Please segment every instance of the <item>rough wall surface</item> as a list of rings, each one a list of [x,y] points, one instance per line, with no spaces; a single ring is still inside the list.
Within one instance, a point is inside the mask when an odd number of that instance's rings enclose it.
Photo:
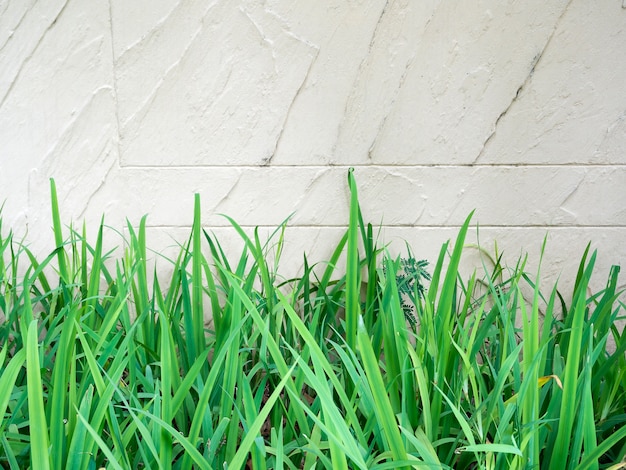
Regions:
[[[0,2],[0,184],[5,226],[28,230],[28,238],[35,246],[51,242],[48,178],[56,178],[64,220],[83,220],[95,228],[103,212],[109,225],[121,229],[127,216],[134,224],[146,213],[152,246],[163,246],[188,233],[195,191],[202,195],[204,224],[227,242],[234,234],[220,213],[228,214],[245,227],[261,226],[267,232],[293,213],[287,233],[287,255],[298,264],[305,250],[321,260],[340,236],[348,218],[347,168],[354,167],[366,219],[382,226],[383,238],[401,250],[406,239],[417,255],[434,260],[441,243],[452,236],[473,208],[482,246],[492,251],[494,239],[512,264],[526,250],[536,255],[547,232],[547,274],[573,276],[573,267],[589,240],[599,249],[602,276],[610,264],[626,262],[626,4],[621,0],[551,0],[458,2],[438,0],[97,0],[12,0]]]

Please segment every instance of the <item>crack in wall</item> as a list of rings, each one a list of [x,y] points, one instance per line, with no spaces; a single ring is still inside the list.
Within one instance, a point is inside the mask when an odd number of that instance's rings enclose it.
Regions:
[[[50,165],[54,165],[54,159],[52,158],[60,148],[73,138],[72,131],[80,122],[88,112],[94,102],[99,96],[102,93],[106,93],[111,91],[111,87],[108,85],[103,85],[94,90],[82,107],[75,112],[73,118],[69,121],[65,127],[60,130],[59,136],[54,143],[42,158],[41,163],[42,166],[46,166],[48,160],[51,159]]]
[[[213,211],[217,210],[219,207],[221,205],[229,199],[231,195],[236,189],[240,183],[243,177],[243,172],[240,168],[232,167],[237,169],[237,178],[235,182],[231,186],[226,193],[217,203],[213,205]]]
[[[136,41],[125,48],[115,60],[120,61],[128,53],[132,51],[139,46],[150,42],[154,37],[158,37],[167,25],[173,21],[169,20],[173,17],[175,21],[176,16],[184,7],[183,3],[188,3],[179,0],[173,8],[163,17],[146,33]],[[211,10],[218,4],[219,0],[216,0],[208,4],[201,15],[201,23],[204,23],[208,13]]]
[[[321,167],[316,173],[309,181],[307,185],[304,189],[300,194],[299,198],[293,203],[294,211],[300,206],[302,202],[307,196],[311,194],[313,186],[317,183],[320,179],[331,171],[333,171],[328,167]]]
[[[397,85],[392,96],[386,111],[383,116],[371,140],[367,153],[367,158],[370,163],[374,163],[374,153],[380,137],[384,130],[385,129],[387,120],[392,113],[399,95],[404,86],[409,73],[412,69],[415,59],[418,54],[418,49],[408,59]],[[423,25],[423,34],[426,34],[433,19],[439,10],[441,3],[438,3],[433,10],[430,16]]]
[[[218,2],[214,1],[204,9],[199,19],[198,26],[189,40],[176,60],[165,69],[161,75],[153,88],[142,102],[124,118],[120,117],[119,108],[119,100],[116,98],[116,111],[118,115],[120,148],[120,167],[128,166],[122,163],[124,153],[122,149],[121,142],[127,133],[127,127],[131,124],[133,120],[139,119],[139,124],[134,126],[136,128],[141,125],[149,111],[160,89],[167,80],[172,71],[184,63],[190,50],[197,38],[204,28],[205,21],[209,13]],[[180,1],[175,7],[150,30],[147,34],[124,50],[116,60],[115,55],[115,46],[112,47],[114,73],[116,77],[116,97],[118,97],[117,75],[117,71],[124,56],[138,46],[150,42],[154,37],[158,37],[162,29],[166,27],[169,19],[182,7]],[[113,41],[113,16],[112,9],[110,14],[111,18],[112,39]]]
[[[393,167],[385,166],[384,170],[390,177],[395,178],[401,179],[409,183],[410,186],[416,186],[423,189],[423,185],[415,179],[411,178],[403,171],[399,171]],[[423,202],[421,209],[419,212],[409,224],[409,226],[416,226],[422,218],[426,212],[427,206],[428,196],[424,193],[420,194],[420,198]]]
[[[63,5],[41,35],[33,49],[27,55],[21,63],[17,71],[11,80],[9,87],[0,101],[0,108],[2,108],[6,100],[12,91],[15,85],[20,79],[24,67],[28,64],[43,42],[48,33],[55,25],[65,10],[69,0],[65,0]]]
[[[527,83],[534,72],[535,64],[531,68],[530,72],[524,81],[517,89],[512,99],[508,105],[498,116],[495,121],[493,125],[490,133],[483,143],[483,144],[478,154],[474,160],[473,163],[475,166],[483,156],[492,139],[495,137],[499,123],[510,110],[517,101],[519,97],[521,92]]]
[[[588,173],[583,173],[580,178],[576,183],[574,187],[568,192],[562,200],[558,207],[560,209],[576,217],[576,214],[564,207],[576,194],[579,190],[585,181]]]
[[[31,3],[21,16],[13,29],[7,36],[6,40],[0,46],[0,53],[3,51],[7,44],[9,44],[13,40],[15,31],[19,30],[24,20],[27,16],[28,12],[30,11],[34,4],[32,1]],[[0,13],[1,18],[5,13],[8,8],[9,2],[6,2],[4,9]]]
[[[145,100],[139,106],[135,112],[130,114],[129,116],[121,125],[124,130],[132,123],[134,124],[134,128],[140,128],[144,119],[145,119],[151,108],[160,90],[169,78],[171,73],[179,67],[181,63],[183,63],[187,56],[196,39],[200,34],[202,30],[202,25],[200,25],[193,35],[180,56],[179,59],[172,63],[166,70],[163,75],[158,81]]]
[[[249,12],[242,7],[238,8],[254,27],[258,34],[261,41],[265,43],[269,46],[272,51],[272,58],[275,59],[274,49],[273,47],[273,41],[266,35],[261,26],[250,14]],[[274,68],[275,72],[277,72],[275,64],[275,60],[274,61]]]
[[[383,7],[375,25],[369,42],[367,51],[359,65],[357,71],[355,78],[352,83],[343,111],[341,121],[338,126],[335,141],[332,147],[332,154],[334,155],[340,138],[343,132],[344,125],[346,120],[346,116],[350,116],[350,107],[353,103],[353,99],[355,95],[355,91],[365,68],[370,58],[378,36],[378,32],[384,17],[388,11],[389,1],[386,1]]]
[[[508,113],[519,99],[521,93],[530,82],[539,63],[543,57],[551,42],[555,34],[562,19],[566,13],[573,0],[569,0],[563,9],[563,10],[555,22],[555,24],[546,42],[540,52],[534,56],[529,69],[529,72],[521,84],[517,89],[513,97],[507,106],[498,116],[493,124],[491,132],[484,141],[479,152],[473,161],[473,165],[477,164],[484,155],[490,143],[496,134],[499,123]]]
[[[603,150],[615,135],[621,131],[626,137],[626,111],[624,111],[613,121],[609,123],[603,136],[597,147],[594,151],[594,156],[600,155],[604,152]]]
[[[306,73],[301,83],[288,107],[279,133],[275,141],[274,147],[269,156],[262,158],[260,166],[269,166],[277,153],[283,138],[284,132],[291,115],[294,105],[301,93],[306,87],[310,74],[317,60],[320,51],[320,47],[315,45],[311,45],[308,43],[304,43],[310,46],[315,50],[315,53],[311,60]]]
[[[466,199],[464,196],[467,191],[468,187],[467,181],[461,188],[457,190],[456,197],[452,207],[446,207],[447,212],[447,216],[441,225],[444,226],[448,226],[453,219],[457,216],[457,210],[463,203]]]
[[[93,199],[105,186],[109,175],[115,166],[116,170],[118,168],[116,159],[111,159],[111,162],[105,172],[100,179],[98,186],[93,189],[88,197],[83,209],[79,214],[77,218],[79,219],[83,218],[89,209],[90,204]],[[111,151],[107,152],[106,146],[99,154],[98,157],[104,156],[103,160],[105,160]]]

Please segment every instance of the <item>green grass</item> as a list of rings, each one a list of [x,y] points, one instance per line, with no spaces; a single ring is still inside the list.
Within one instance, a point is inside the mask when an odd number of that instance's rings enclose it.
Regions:
[[[428,468],[433,469],[626,469],[626,341],[616,322],[624,317],[618,284],[618,266],[609,271],[605,288],[596,293],[588,290],[597,254],[585,251],[577,273],[562,273],[576,280],[572,299],[564,299],[556,286],[548,292],[540,291],[540,272],[527,273],[525,258],[510,269],[500,258],[489,259],[466,279],[458,273],[471,214],[452,243],[445,243],[434,266],[416,260],[408,246],[406,256],[397,259],[376,243],[373,227],[363,222],[353,172],[348,173],[348,188],[351,193],[349,227],[328,260],[313,265],[305,255],[302,276],[286,281],[276,270],[285,234],[284,224],[266,241],[245,232],[233,219],[228,219],[245,246],[237,258],[226,254],[217,239],[202,228],[200,202],[196,196],[192,232],[174,259],[159,257],[159,263],[171,263],[167,280],[147,260],[146,219],[127,227],[128,237],[117,251],[104,252],[104,219],[93,244],[86,239],[86,230],[62,225],[53,180],[51,188],[54,251],[40,260],[0,225],[0,464],[3,468],[112,469]]]

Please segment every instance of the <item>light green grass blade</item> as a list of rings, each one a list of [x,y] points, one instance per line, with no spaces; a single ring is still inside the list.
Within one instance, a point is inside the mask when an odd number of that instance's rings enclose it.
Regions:
[[[20,349],[9,361],[5,368],[1,371],[0,378],[0,435],[4,431],[5,423],[5,413],[14,388],[17,377],[26,359],[26,353],[25,349]],[[3,352],[5,352],[7,348],[3,347]]]
[[[176,352],[172,350],[173,344],[168,321],[165,314],[161,312],[159,315],[160,333],[161,387],[162,406],[161,415],[164,422],[171,426],[173,416],[171,404],[172,400],[172,378],[174,374],[178,374],[178,370],[174,370],[173,365],[172,356]],[[172,463],[172,441],[170,433],[161,430],[160,436],[159,453],[161,468],[166,469],[171,469]]]
[[[31,461],[38,469],[46,470],[50,469],[48,427],[45,416],[43,390],[40,372],[40,368],[37,321],[33,319],[28,328],[28,335],[26,349],[26,355],[29,421],[31,445]]]
[[[65,314],[66,318],[57,349],[52,376],[53,385],[49,393],[48,401],[50,421],[50,455],[53,468],[61,468],[66,454],[66,447],[65,440],[66,432],[64,420],[67,415],[67,387],[70,382],[71,365],[75,360],[74,350],[75,346],[74,323],[78,307],[68,303],[69,312]]]
[[[250,383],[249,377],[246,377],[244,373],[240,369],[238,379],[238,390],[243,392],[243,411],[246,421],[242,420],[242,424],[244,428],[244,432],[248,432],[248,423],[253,422],[258,415],[258,407],[255,401]],[[266,463],[267,457],[267,450],[263,438],[260,434],[255,440],[255,444],[251,446],[250,452],[251,454],[252,470],[265,470],[267,467]]]
[[[354,350],[356,348],[357,328],[358,320],[360,313],[360,271],[358,245],[358,220],[359,210],[357,186],[353,175],[354,169],[350,168],[348,175],[348,181],[350,192],[350,205],[347,247],[346,286],[345,311],[345,339],[348,347]]]
[[[284,451],[283,432],[283,428],[279,427],[277,432],[275,428],[271,430],[271,443],[274,448],[275,462],[274,468],[284,468]]]
[[[583,457],[588,454],[592,454],[597,447],[596,428],[594,420],[594,402],[591,389],[592,371],[592,367],[591,354],[593,346],[593,335],[590,334],[586,357],[583,372],[582,392],[581,403],[581,412],[579,413],[580,427],[582,428],[581,437],[584,444],[584,450]],[[599,466],[598,461],[589,464],[589,470],[598,470]],[[591,333],[593,329],[593,323],[590,326]]]
[[[106,443],[96,431],[90,424],[86,418],[79,414],[78,416],[83,425],[87,431],[91,436],[98,446],[106,456],[108,460],[108,465],[112,468],[116,470],[124,470],[122,466],[118,463],[113,453]]]
[[[287,298],[278,290],[277,295],[281,304],[284,308],[289,319],[303,339],[308,348],[307,354],[317,360],[317,364],[322,368],[334,387],[334,391],[338,396],[341,404],[344,406],[346,415],[345,420],[348,425],[352,426],[359,442],[363,447],[367,447],[367,441],[359,424],[359,420],[354,411],[354,402],[349,398],[345,389],[338,378],[332,365],[325,354],[319,346],[307,327],[299,317]],[[341,355],[344,352],[337,348],[337,354]]]
[[[573,317],[571,321],[571,330],[569,334],[567,353],[564,375],[562,400],[559,418],[559,423],[556,440],[550,463],[550,470],[563,470],[571,459],[577,457],[569,455],[570,444],[574,423],[577,407],[577,394],[580,358],[583,341],[586,301],[586,288],[589,282],[596,256],[594,252],[578,281],[575,301],[569,314]]]
[[[357,340],[360,354],[361,354],[363,365],[374,400],[376,417],[383,431],[385,444],[395,460],[407,460],[406,450],[401,436],[391,403],[387,394],[386,389],[379,367],[377,358],[373,351],[371,343],[364,326],[362,319],[360,319]]]
[[[626,437],[626,425],[624,425],[606,439],[599,443],[597,447],[588,453],[586,453],[584,457],[576,467],[576,470],[585,470],[593,467],[597,463],[599,458],[606,452]]]
[[[518,301],[521,307],[523,323],[523,378],[530,384],[522,398],[520,405],[522,412],[521,441],[529,441],[524,450],[524,460],[531,466],[538,466],[540,462],[540,452],[541,448],[536,427],[539,419],[540,400],[538,387],[539,369],[543,370],[543,364],[535,365],[539,351],[539,285],[541,261],[548,238],[544,238],[534,284],[533,300],[530,315],[528,314],[524,298],[519,286],[517,286]]]
[[[187,330],[188,337],[193,343],[193,351],[198,354],[205,349],[204,323],[203,290],[202,267],[204,258],[201,245],[202,238],[201,225],[201,212],[200,195],[196,193],[194,200],[194,218],[192,230],[192,239],[193,243],[192,254],[192,309],[193,327],[192,331]],[[197,356],[192,357],[195,360]]]
[[[85,457],[86,453],[90,451],[90,448],[85,448],[85,437],[87,432],[87,428],[84,423],[80,418],[76,425],[69,447],[66,468],[71,469],[76,469],[81,468],[83,460]],[[83,416],[89,423],[89,414],[92,402],[94,389],[90,384],[81,400],[80,406],[77,411],[79,416]]]
[[[473,444],[475,445],[462,446],[457,449],[458,452],[482,452],[486,453],[490,452],[497,453],[506,453],[515,455],[520,457],[524,457],[520,449],[512,445],[504,444]]]
[[[401,385],[402,379],[402,367],[405,361],[408,341],[407,335],[406,322],[399,295],[395,275],[399,270],[399,263],[392,261],[388,254],[384,261],[387,275],[383,280],[384,284],[381,302],[383,339],[385,363],[388,380],[388,395],[395,414],[401,413],[402,409]]]
[[[295,363],[283,377],[260,411],[256,418],[250,426],[236,453],[227,467],[236,470],[241,469],[249,452],[257,437],[274,404],[278,399],[284,387],[291,378],[292,373],[295,368]]]
[[[320,399],[323,420],[321,420],[305,406],[303,402],[298,398],[299,402],[307,413],[326,434],[329,439],[329,446],[333,468],[344,469],[348,468],[346,457],[350,458],[359,468],[367,468],[365,461],[363,460],[362,451],[356,444],[353,435],[339,409],[334,402],[332,395],[334,391],[330,388],[323,371],[330,365],[325,359],[312,354],[315,372],[298,356],[298,363],[312,388]],[[290,347],[293,354],[297,356],[297,352]]]
[[[434,448],[431,442],[421,428],[417,428],[414,434],[404,427],[400,427],[402,434],[413,446],[423,460],[423,464],[419,465],[428,468],[446,468],[440,461]]]
[[[56,187],[54,179],[50,178],[51,203],[53,227],[58,260],[59,270],[61,278],[67,284],[71,283],[67,262],[66,254],[63,248],[64,243],[61,223],[59,211]]]
[[[212,470],[211,466],[199,452],[189,439],[188,439],[172,426],[153,414],[141,409],[130,409],[128,410],[140,415],[144,415],[152,422],[163,428],[166,432],[170,433],[174,440],[180,444],[185,449],[186,453],[201,470]]]
[[[255,324],[258,329],[262,331],[266,330],[266,319],[263,318],[254,304],[238,283],[239,282],[232,273],[225,271],[224,268],[218,265],[218,268],[229,282],[229,283]],[[277,343],[275,338],[271,335],[265,335],[268,350],[274,362],[281,377],[286,375],[289,368]],[[309,435],[310,431],[309,426],[303,411],[300,408],[296,407],[292,410],[295,415],[295,420],[298,424],[302,433]],[[294,381],[290,380],[286,386],[293,392],[298,393]]]
[[[433,379],[434,383],[442,384],[451,378],[451,372],[453,349],[451,342],[453,335],[454,323],[452,319],[455,313],[453,307],[456,301],[456,295],[458,271],[466,235],[473,213],[473,211],[466,219],[457,236],[447,269],[434,314],[433,326],[437,344],[436,362]],[[432,418],[431,422],[433,427],[430,434],[433,438],[439,435],[440,419],[443,412],[442,405],[443,394],[435,393],[431,405]],[[432,286],[438,276],[434,273]]]

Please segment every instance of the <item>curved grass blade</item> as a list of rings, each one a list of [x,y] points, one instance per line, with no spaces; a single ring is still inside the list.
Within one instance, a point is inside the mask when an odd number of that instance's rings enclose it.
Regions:
[[[291,378],[291,375],[296,365],[294,364],[284,376],[276,387],[255,419],[248,429],[248,432],[242,441],[236,453],[227,468],[232,468],[238,470],[242,468],[245,462],[246,457],[255,441],[274,404],[278,399],[284,387]]]
[[[81,422],[85,428],[89,433],[98,446],[102,451],[108,459],[108,463],[113,469],[118,470],[124,470],[122,466],[118,463],[113,453],[102,438],[96,431],[89,423],[87,419],[81,414],[79,412],[78,416]]]
[[[359,317],[359,329],[357,337],[357,341],[360,353],[363,361],[363,365],[374,400],[376,417],[383,431],[385,443],[395,460],[407,460],[407,453],[396,420],[391,403],[387,394],[385,385],[378,364],[378,359],[374,353],[370,340],[365,329],[362,317]]]
[[[553,453],[550,460],[550,470],[563,470],[571,459],[577,456],[569,456],[570,444],[574,428],[575,410],[577,410],[578,392],[579,367],[585,327],[586,289],[590,279],[596,257],[595,251],[581,274],[577,280],[576,297],[570,313],[571,319],[571,329],[569,336],[563,384],[563,390],[558,429]]]
[[[2,433],[5,423],[4,416],[12,393],[14,388],[17,377],[26,359],[26,353],[24,349],[20,349],[11,359],[0,375],[0,434]],[[3,353],[7,350],[3,348]]]
[[[139,414],[145,415],[147,417],[153,422],[159,425],[175,439],[184,449],[198,467],[203,470],[212,470],[211,466],[195,447],[192,442],[173,427],[158,417],[144,410],[134,409],[133,411]]]
[[[88,449],[84,448],[85,440],[87,429],[83,421],[79,421],[76,425],[69,447],[68,458],[66,468],[71,469],[77,469],[81,467],[84,454]],[[89,411],[91,407],[94,389],[92,384],[87,389],[81,401],[78,411],[78,416],[84,416],[89,417]]]

